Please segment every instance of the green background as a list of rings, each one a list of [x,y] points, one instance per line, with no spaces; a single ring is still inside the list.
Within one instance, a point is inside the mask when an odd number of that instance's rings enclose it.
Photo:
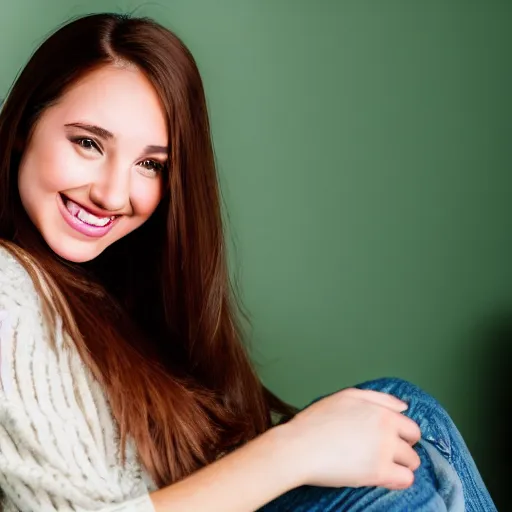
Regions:
[[[431,1],[427,2],[310,0],[180,0],[155,2],[40,0],[0,0],[0,94],[4,95],[21,66],[44,36],[68,17],[94,11],[113,10],[153,16],[183,38],[196,57],[205,82],[224,197],[230,217],[229,228],[236,251],[231,252],[233,272],[238,276],[242,297],[252,321],[251,346],[264,381],[282,397],[298,405],[336,389],[379,376],[400,376],[418,384],[441,400],[462,431],[497,501],[500,495],[499,480],[508,466],[500,466],[508,440],[498,438],[511,402],[507,363],[510,359],[509,339],[494,331],[512,307],[512,209],[509,199],[511,184],[512,1]]]

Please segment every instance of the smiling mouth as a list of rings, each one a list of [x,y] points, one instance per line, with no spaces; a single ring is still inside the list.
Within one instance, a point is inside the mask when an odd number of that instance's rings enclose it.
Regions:
[[[71,200],[64,195],[60,194],[63,204],[72,217],[91,227],[104,228],[113,223],[119,216],[99,217],[87,211],[87,209]]]

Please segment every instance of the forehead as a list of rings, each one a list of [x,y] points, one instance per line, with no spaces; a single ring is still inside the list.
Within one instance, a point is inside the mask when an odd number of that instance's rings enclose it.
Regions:
[[[123,67],[106,66],[88,74],[66,92],[52,109],[51,115],[55,120],[64,124],[78,122],[96,125],[111,131],[119,141],[129,140],[133,143],[166,145],[168,140],[166,116],[157,93],[145,75],[133,66]]]

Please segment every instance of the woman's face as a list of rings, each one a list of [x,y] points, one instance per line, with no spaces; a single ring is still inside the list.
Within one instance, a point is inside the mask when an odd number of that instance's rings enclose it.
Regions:
[[[45,111],[37,123],[23,153],[20,165],[18,183],[21,200],[30,218],[52,250],[64,259],[75,262],[84,262],[94,259],[107,247],[143,224],[154,212],[162,197],[164,176],[167,165],[168,134],[165,115],[156,92],[145,76],[133,67],[105,67],[91,73],[67,91],[56,104]]]

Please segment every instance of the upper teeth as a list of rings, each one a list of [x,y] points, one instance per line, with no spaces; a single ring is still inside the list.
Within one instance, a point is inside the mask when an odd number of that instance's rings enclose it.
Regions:
[[[77,204],[67,198],[66,207],[71,214],[75,217],[86,223],[94,226],[103,227],[107,225],[110,222],[115,219],[115,216],[109,217],[98,217],[86,211]]]

